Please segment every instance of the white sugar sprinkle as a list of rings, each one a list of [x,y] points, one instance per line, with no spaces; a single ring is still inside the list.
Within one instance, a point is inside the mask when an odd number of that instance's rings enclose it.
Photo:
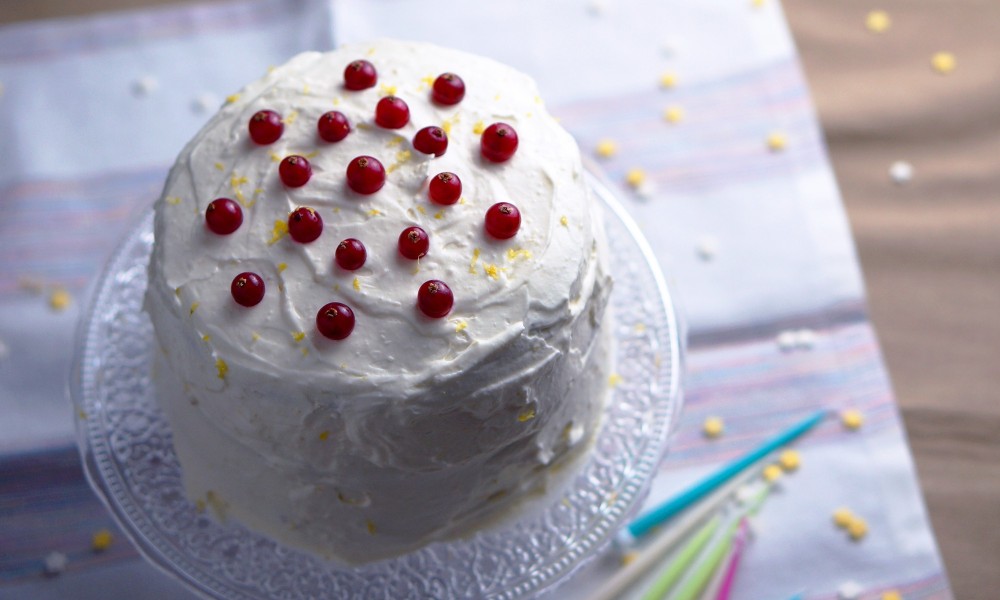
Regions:
[[[907,183],[913,178],[914,172],[914,168],[909,162],[903,161],[896,161],[890,166],[889,173],[891,180],[898,185],[902,185]]]
[[[863,590],[859,584],[853,581],[847,581],[840,585],[837,590],[837,596],[839,600],[855,600],[859,597]]]
[[[204,114],[213,111],[219,107],[220,103],[218,97],[211,93],[207,92],[203,92],[194,99],[192,103],[192,110],[198,114]]]
[[[776,338],[776,343],[781,351],[788,352],[794,350],[797,344],[797,333],[793,330],[787,330],[780,332]]]
[[[800,349],[807,350],[813,349],[816,343],[817,336],[814,330],[810,329],[801,329],[795,332],[796,338],[796,347]]]
[[[148,96],[157,90],[159,86],[159,82],[154,76],[146,75],[132,83],[132,91],[135,96],[140,97]]]
[[[57,575],[65,570],[68,563],[68,559],[66,555],[60,552],[52,552],[44,558],[44,568],[46,573],[50,575]]]
[[[707,262],[713,260],[719,252],[719,241],[715,236],[707,235],[702,237],[697,241],[695,249],[697,256],[702,260]]]

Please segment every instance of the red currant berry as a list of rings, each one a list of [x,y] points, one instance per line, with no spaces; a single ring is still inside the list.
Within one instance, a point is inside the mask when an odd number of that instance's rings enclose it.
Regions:
[[[437,77],[433,84],[432,93],[432,99],[439,104],[448,105],[453,105],[458,103],[464,98],[465,92],[465,86],[464,82],[458,75],[451,73],[444,73]]]
[[[351,308],[343,303],[332,302],[323,306],[318,312],[316,318],[316,327],[324,337],[334,340],[343,340],[351,334],[355,325],[355,317]]]
[[[387,96],[378,101],[376,108],[375,117],[376,124],[384,128],[391,129],[398,129],[404,127],[409,121],[409,109],[407,104],[400,98],[393,96]]]
[[[233,200],[226,198],[219,198],[212,201],[208,206],[205,212],[205,216],[207,227],[214,233],[221,235],[227,235],[236,231],[242,223],[243,219],[242,211],[239,205]]]
[[[346,171],[348,186],[357,193],[367,195],[375,193],[383,187],[385,182],[385,170],[381,162],[372,156],[360,156],[353,159],[349,164]]]
[[[320,138],[327,142],[338,142],[344,139],[350,132],[350,125],[346,117],[340,111],[329,111],[321,116],[318,120],[317,127]]]
[[[318,212],[311,208],[307,207],[301,207],[290,213],[288,220],[288,226],[289,234],[294,241],[304,244],[309,243],[315,240],[321,235],[323,228],[323,221]]]
[[[353,238],[349,238],[340,242],[335,253],[335,261],[341,268],[350,271],[358,269],[365,263],[367,254],[365,247],[359,240]]]
[[[429,196],[431,201],[440,205],[451,205],[456,203],[462,195],[462,184],[459,178],[456,174],[449,172],[443,172],[434,176],[431,180],[429,186]]]
[[[398,241],[398,247],[400,254],[406,258],[414,260],[421,258],[427,254],[429,246],[429,239],[427,233],[420,227],[413,226],[405,229],[401,232]]]
[[[426,154],[432,154],[435,156],[441,156],[446,152],[448,145],[448,138],[444,131],[440,127],[432,126],[428,126],[418,131],[414,137],[412,143],[414,148],[420,152]]]
[[[502,202],[493,205],[487,210],[485,218],[485,227],[487,232],[493,237],[499,239],[508,239],[516,235],[519,229],[521,221],[520,212],[513,204]]]
[[[505,162],[513,156],[518,146],[518,135],[511,126],[504,123],[494,123],[485,129],[481,137],[481,153],[487,159],[493,162]]]
[[[442,318],[449,314],[454,304],[454,299],[452,291],[444,282],[437,280],[430,280],[423,283],[418,290],[418,305],[421,311],[427,316],[433,318]]]
[[[366,60],[355,60],[346,67],[344,73],[344,77],[345,87],[349,90],[361,90],[373,87],[377,81],[377,73],[375,68],[371,63]]]
[[[304,157],[296,155],[292,155],[284,158],[279,165],[279,176],[285,186],[295,188],[301,187],[307,183],[312,175],[312,170],[309,161]]]
[[[278,140],[281,136],[284,130],[284,126],[281,115],[274,111],[270,110],[262,110],[255,113],[251,118],[248,125],[249,133],[252,140],[259,145],[268,145]]]
[[[265,294],[265,286],[261,277],[254,273],[250,272],[244,272],[236,276],[233,280],[231,286],[231,293],[235,301],[242,306],[247,307],[255,306],[261,302]]]

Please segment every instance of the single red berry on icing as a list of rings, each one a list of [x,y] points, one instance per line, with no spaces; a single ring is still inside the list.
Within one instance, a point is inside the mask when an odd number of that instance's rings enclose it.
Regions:
[[[327,142],[338,142],[344,139],[350,132],[350,125],[345,115],[338,111],[329,111],[321,116],[317,122],[317,127],[320,138]]]
[[[432,154],[435,156],[441,156],[446,152],[448,145],[448,138],[443,129],[436,126],[428,126],[418,131],[415,135],[412,143],[414,148],[420,152],[426,154]]]
[[[278,140],[281,136],[284,130],[284,126],[281,115],[274,111],[270,110],[262,110],[255,113],[249,121],[248,128],[251,139],[258,145],[268,145]]]
[[[305,185],[311,177],[312,171],[309,161],[304,157],[297,155],[291,155],[284,158],[279,165],[279,176],[285,186],[296,188]]]
[[[452,291],[444,282],[437,280],[430,280],[423,283],[418,290],[418,306],[425,315],[432,318],[442,318],[449,314],[452,309],[454,303],[454,299]]]
[[[443,172],[434,176],[431,180],[429,186],[429,197],[432,202],[442,205],[451,205],[457,202],[461,196],[462,192],[462,184],[459,178],[456,174],[449,172]]]
[[[214,233],[221,235],[227,235],[232,233],[238,229],[242,223],[243,219],[242,211],[239,205],[233,200],[226,198],[218,198],[211,202],[206,209],[205,216],[207,227]]]
[[[432,99],[439,104],[448,105],[453,105],[458,103],[464,98],[465,92],[465,86],[464,82],[458,75],[451,73],[443,73],[437,77],[433,84],[432,91]]]
[[[341,268],[351,271],[358,269],[365,263],[367,254],[365,246],[358,240],[351,237],[340,242],[335,252],[335,261]]]
[[[321,235],[323,228],[323,221],[319,213],[309,207],[300,207],[289,214],[288,221],[288,228],[290,237],[295,241],[299,243],[309,243],[315,240]]]
[[[345,68],[344,77],[345,87],[349,90],[361,90],[373,87],[377,81],[377,73],[375,68],[368,60],[354,60]]]
[[[376,192],[382,188],[385,182],[385,170],[381,162],[372,156],[358,156],[349,163],[346,171],[347,181],[350,188],[357,193],[368,195]]]
[[[415,260],[426,255],[429,247],[429,239],[427,233],[420,227],[412,226],[403,230],[400,235],[398,241],[398,248],[401,255],[409,259]]]
[[[484,130],[481,137],[481,153],[487,159],[493,162],[505,162],[513,156],[518,147],[518,135],[510,125],[503,123],[494,123]]]
[[[391,129],[398,129],[404,127],[409,121],[410,115],[408,105],[400,98],[393,96],[386,96],[379,100],[376,106],[375,119],[376,124],[384,128]]]
[[[492,205],[487,211],[485,218],[485,227],[488,234],[495,238],[502,239],[508,239],[517,234],[521,223],[521,218],[519,210],[512,204],[503,202]]]
[[[265,295],[265,286],[261,277],[254,273],[250,272],[244,272],[236,276],[233,280],[231,286],[231,293],[235,301],[239,304],[245,307],[251,307],[260,303]]]
[[[334,340],[343,340],[351,334],[355,325],[355,317],[351,308],[345,304],[337,302],[332,302],[323,306],[318,312],[316,318],[316,327],[324,337]]]

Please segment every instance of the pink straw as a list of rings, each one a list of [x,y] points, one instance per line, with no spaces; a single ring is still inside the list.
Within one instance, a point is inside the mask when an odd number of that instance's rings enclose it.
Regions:
[[[747,540],[749,532],[748,524],[745,516],[740,523],[740,529],[738,534],[734,541],[733,549],[718,593],[715,600],[729,600],[731,593],[737,569],[741,559]]]

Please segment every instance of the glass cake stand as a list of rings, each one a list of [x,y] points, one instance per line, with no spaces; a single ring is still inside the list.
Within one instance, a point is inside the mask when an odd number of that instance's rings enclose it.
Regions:
[[[284,546],[232,522],[222,524],[201,513],[185,496],[168,423],[157,405],[150,379],[154,339],[151,324],[141,308],[152,241],[152,213],[146,215],[109,261],[79,329],[77,356],[69,387],[77,418],[77,437],[84,469],[91,486],[144,557],[204,597],[222,599],[373,599],[477,598],[508,599],[533,597],[550,590],[602,550],[638,508],[665,453],[669,434],[679,415],[682,337],[671,299],[656,261],[634,222],[606,187],[587,175],[605,213],[614,286],[611,301],[619,383],[612,388],[601,427],[591,449],[563,489],[563,496],[498,528],[489,529],[466,539],[436,543],[399,558],[360,567],[343,566]]]

